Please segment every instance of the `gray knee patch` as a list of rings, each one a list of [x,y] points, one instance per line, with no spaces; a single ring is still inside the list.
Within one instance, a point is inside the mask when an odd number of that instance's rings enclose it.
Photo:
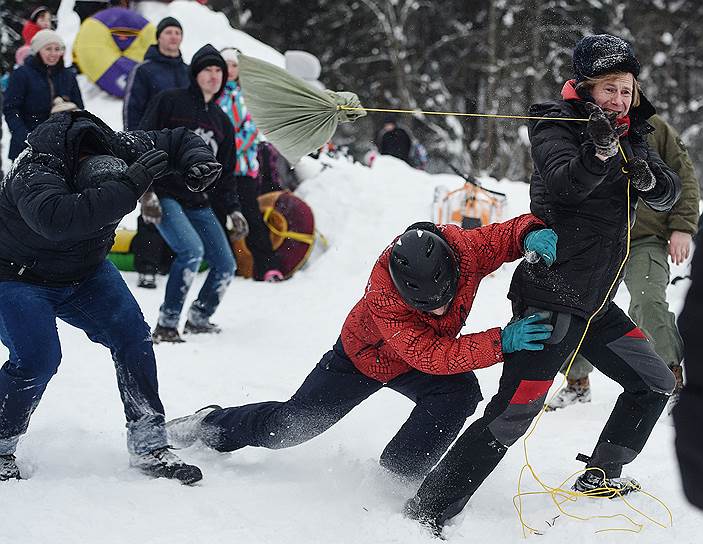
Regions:
[[[627,335],[623,336],[608,344],[606,346],[626,362],[638,375],[652,391],[668,395],[675,389],[675,377],[664,361],[657,355],[651,344],[637,328]],[[635,330],[640,334],[632,334]]]

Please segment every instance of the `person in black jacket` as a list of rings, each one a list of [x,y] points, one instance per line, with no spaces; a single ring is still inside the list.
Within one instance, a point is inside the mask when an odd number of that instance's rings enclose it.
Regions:
[[[410,165],[410,153],[412,145],[412,141],[407,131],[402,128],[397,126],[397,117],[393,114],[389,114],[384,120],[384,125],[378,137],[379,141],[378,149],[380,154],[393,156],[402,160]]]
[[[685,300],[684,307],[678,319],[678,325],[684,344],[684,357],[687,364],[685,371],[686,375],[686,382],[680,395],[680,399],[673,412],[676,429],[676,448],[684,491],[690,502],[703,510],[703,426],[701,416],[703,412],[703,337],[701,333],[701,323],[703,323],[703,248],[699,244],[694,254],[691,269],[691,284]],[[697,240],[702,240],[703,229],[699,229]]]
[[[41,30],[34,37],[31,44],[32,54],[26,59],[24,64],[12,72],[4,98],[3,112],[12,136],[8,157],[14,161],[25,147],[27,135],[41,123],[49,118],[55,97],[62,97],[67,101],[75,103],[79,108],[83,107],[82,98],[74,72],[63,64],[65,45],[60,35],[52,30]]]
[[[183,37],[182,27],[179,21],[172,17],[165,17],[158,23],[156,33],[157,44],[149,47],[144,58],[144,62],[136,66],[129,75],[123,106],[123,121],[125,130],[134,130],[138,128],[142,118],[151,100],[161,91],[188,87],[190,83],[189,70],[188,66],[183,60],[180,49]],[[156,288],[156,273],[167,271],[174,256],[154,225],[147,222],[140,216],[137,223],[137,233],[133,239],[130,248],[134,255],[134,267],[138,275],[137,286],[147,288]]]
[[[106,257],[114,241],[115,229],[122,217],[134,209],[139,198],[155,178],[168,168],[181,172],[192,189],[202,189],[215,180],[222,169],[202,140],[183,128],[170,131],[115,133],[98,118],[83,110],[55,114],[29,134],[27,149],[17,158],[0,189],[0,338],[9,351],[9,359],[0,370],[0,480],[21,477],[14,456],[19,437],[26,432],[30,418],[61,361],[61,349],[56,327],[57,318],[85,331],[91,340],[110,348],[127,421],[127,440],[133,466],[152,476],[174,478],[190,484],[202,478],[199,468],[184,463],[168,449],[164,425],[164,410],[158,394],[155,359],[148,325],[121,275]]]
[[[183,126],[192,130],[203,139],[223,166],[222,177],[211,191],[196,193],[188,189],[177,173],[160,178],[142,200],[142,217],[156,224],[159,231],[176,256],[171,266],[164,302],[160,308],[158,324],[153,334],[154,342],[182,342],[178,329],[180,317],[187,293],[204,256],[210,268],[207,278],[188,312],[184,333],[216,333],[221,330],[210,321],[234,275],[236,264],[227,238],[211,207],[212,198],[216,198],[229,216],[235,228],[235,236],[244,237],[248,230],[247,223],[240,211],[234,178],[234,130],[228,118],[215,102],[224,89],[227,68],[224,59],[214,47],[208,44],[196,52],[191,61],[191,85],[186,89],[175,89],[162,92],[151,103],[141,122],[142,129],[159,129]]]
[[[529,131],[535,168],[531,183],[531,211],[558,234],[557,260],[551,268],[527,258],[516,268],[509,293],[516,319],[539,312],[548,314],[555,329],[541,352],[519,352],[507,354],[498,392],[488,404],[483,416],[471,425],[422,484],[415,497],[406,504],[406,514],[440,531],[444,522],[458,513],[512,445],[527,431],[533,418],[542,410],[548,390],[564,361],[577,348],[600,370],[624,387],[591,456],[579,455],[578,459],[587,462],[587,470],[578,477],[572,489],[591,496],[616,496],[640,489],[635,480],[621,477],[622,466],[632,461],[644,446],[675,385],[673,374],[655,352],[643,332],[612,302],[628,251],[628,220],[633,224],[638,197],[655,210],[669,210],[680,193],[680,179],[647,144],[645,136],[653,128],[646,122],[655,110],[638,89],[639,64],[630,45],[615,36],[598,35],[586,37],[575,46],[573,61],[576,78],[565,84],[561,99],[531,106],[530,116],[554,118],[530,121]],[[558,118],[588,118],[588,122],[562,121]]]

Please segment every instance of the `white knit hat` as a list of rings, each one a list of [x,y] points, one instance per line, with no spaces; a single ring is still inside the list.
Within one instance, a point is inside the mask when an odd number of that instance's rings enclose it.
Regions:
[[[239,65],[239,49],[228,47],[221,50],[220,53],[223,58],[226,62],[233,62]]]
[[[32,39],[30,45],[33,53],[36,54],[44,47],[51,44],[56,44],[65,49],[65,43],[60,35],[55,31],[48,29],[43,29],[36,33]]]

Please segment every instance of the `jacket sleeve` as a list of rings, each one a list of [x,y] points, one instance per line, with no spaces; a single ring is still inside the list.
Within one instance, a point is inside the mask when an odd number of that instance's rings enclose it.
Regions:
[[[214,162],[217,160],[209,146],[204,142],[202,138],[183,126],[175,129],[163,129],[159,131],[152,131],[144,133],[137,131],[136,133],[146,134],[153,142],[155,148],[166,152],[169,156],[170,167],[184,174],[191,166],[203,162]]]
[[[147,107],[149,96],[149,87],[140,64],[132,70],[129,76],[123,106],[123,122],[125,130],[134,130],[141,127],[141,121]]]
[[[681,181],[679,177],[659,156],[655,150],[651,148],[645,143],[647,150],[647,154],[646,161],[655,177],[656,181],[655,187],[649,191],[645,192],[638,192],[638,196],[651,208],[656,211],[669,211],[678,200],[681,193]]]
[[[524,251],[523,242],[527,233],[536,229],[544,228],[544,223],[531,214],[525,214],[501,223],[495,223],[479,228],[468,230],[462,229],[455,225],[445,225],[441,227],[446,238],[457,239],[463,248],[460,252],[462,261],[462,270],[474,270],[482,276],[486,276],[499,268],[502,264],[513,261],[523,256]]]
[[[27,97],[28,91],[28,81],[24,70],[18,68],[10,76],[7,88],[4,95],[3,113],[9,129],[13,136],[24,141],[29,133],[20,113],[23,104]]]
[[[17,173],[10,187],[12,197],[22,218],[30,228],[46,239],[54,241],[79,241],[90,237],[104,227],[115,224],[136,207],[138,197],[128,183],[117,180],[108,182],[97,188],[86,189],[79,193],[72,192],[64,178],[57,172],[47,169],[38,169],[33,165],[31,170],[27,167]]]
[[[552,197],[567,205],[577,205],[584,200],[603,182],[609,171],[612,162],[619,159],[613,158],[603,161],[596,157],[594,144],[590,141],[579,143],[571,129],[564,122],[541,120],[536,122],[530,133],[531,152],[535,167],[543,179],[546,187]]]
[[[136,119],[136,124],[132,128],[133,131],[137,127],[142,130],[159,130],[166,127],[166,121],[167,117],[170,113],[172,102],[169,98],[167,91],[162,91],[153,98],[142,112],[141,117]]]
[[[672,208],[667,217],[667,226],[670,231],[679,231],[688,233],[692,235],[696,233],[699,216],[699,210],[700,190],[694,167],[687,150],[679,135],[669,124],[662,121],[656,125],[656,130],[653,136],[656,150],[661,158],[672,170],[678,174],[681,181],[681,195],[678,201]]]
[[[414,317],[414,313],[399,302],[395,304],[388,304],[389,296],[398,296],[389,292],[390,286],[378,288],[371,285],[365,295],[372,318],[388,346],[394,350],[407,364],[424,373],[438,375],[457,374],[491,366],[503,360],[499,327],[482,332],[462,335],[457,338],[438,336],[430,326]],[[391,282],[388,273],[387,282]]]

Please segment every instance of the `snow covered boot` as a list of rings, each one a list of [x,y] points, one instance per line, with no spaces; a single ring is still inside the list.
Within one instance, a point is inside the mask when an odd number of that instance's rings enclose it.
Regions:
[[[586,377],[574,380],[572,379],[567,379],[567,385],[547,404],[546,411],[553,411],[560,409],[579,403],[591,403],[591,392],[589,379],[587,375]]]
[[[202,322],[196,323],[192,321],[188,320],[184,327],[184,334],[219,334],[222,330],[218,325],[211,323],[208,319]]]
[[[435,519],[431,519],[423,515],[420,510],[419,501],[418,497],[415,497],[408,500],[405,504],[403,512],[404,517],[414,520],[424,527],[435,537],[437,537],[443,540],[442,533],[443,527],[439,525]]]
[[[137,286],[142,288],[153,289],[157,287],[155,274],[141,274],[141,272],[138,276]]]
[[[152,339],[155,344],[163,342],[174,343],[181,343],[185,342],[181,337],[178,332],[177,328],[164,327],[158,324],[152,333]]]
[[[19,469],[16,463],[15,455],[11,454],[6,455],[0,455],[0,481],[5,481],[11,479],[19,479],[21,478]]]
[[[590,497],[599,498],[616,498],[634,492],[641,490],[641,486],[635,479],[628,477],[606,478],[600,470],[590,469],[585,472],[578,477],[572,487],[572,490],[582,493]]]
[[[165,478],[178,480],[184,484],[192,484],[202,479],[202,471],[196,466],[187,464],[171,451],[169,447],[163,447],[141,455],[132,455],[130,459],[130,465],[147,475],[157,478]]]
[[[219,405],[209,405],[198,410],[194,414],[174,419],[166,423],[166,430],[168,439],[170,444],[177,448],[185,448],[194,444],[202,435],[202,420],[213,411],[223,409]]]

